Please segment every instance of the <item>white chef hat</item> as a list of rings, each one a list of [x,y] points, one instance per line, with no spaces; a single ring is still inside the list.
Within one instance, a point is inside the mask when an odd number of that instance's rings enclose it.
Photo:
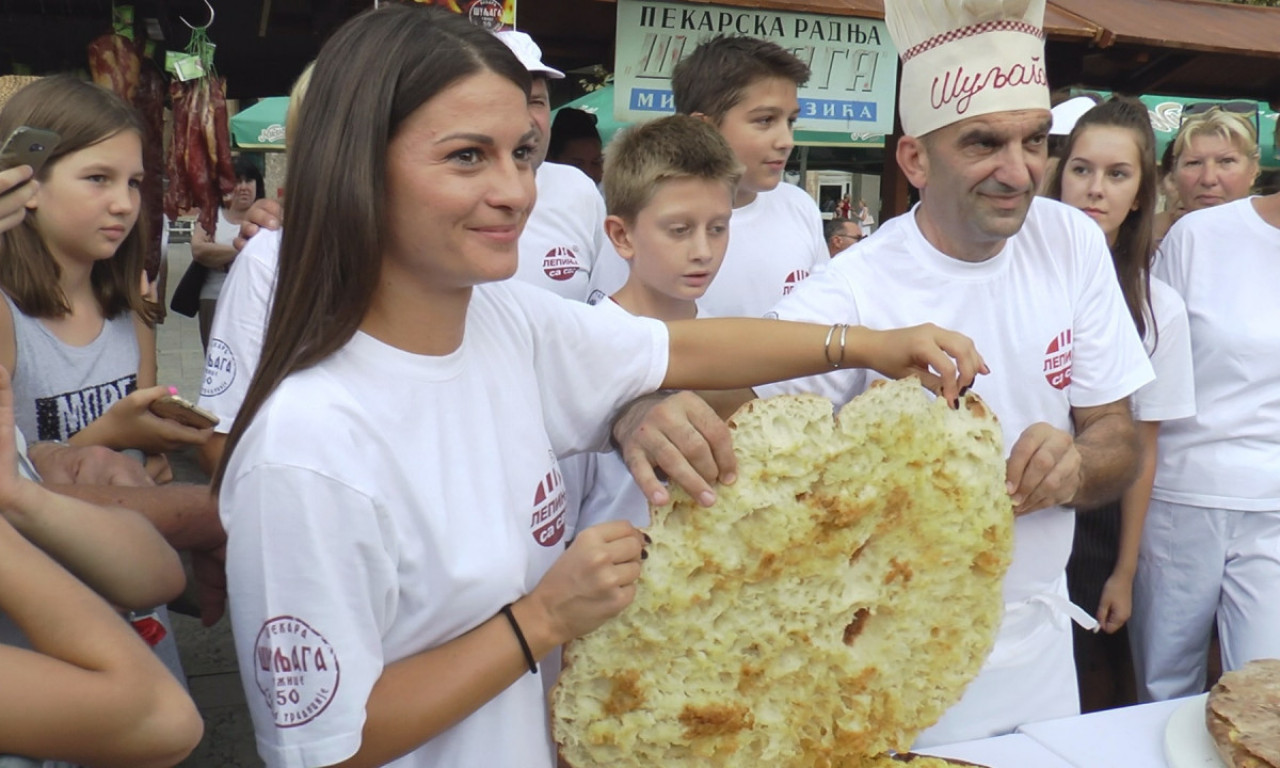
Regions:
[[[505,30],[494,33],[511,50],[530,73],[543,75],[550,79],[563,79],[566,75],[561,71],[542,63],[542,51],[536,43],[527,33],[513,30]]]
[[[1031,109],[1049,109],[1050,103],[1045,67],[1043,21],[1046,0],[885,0],[886,24],[903,61],[899,110],[904,133],[916,137],[964,119],[996,112]]]

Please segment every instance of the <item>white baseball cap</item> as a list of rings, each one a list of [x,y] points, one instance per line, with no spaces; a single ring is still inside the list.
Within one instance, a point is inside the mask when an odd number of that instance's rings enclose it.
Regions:
[[[527,33],[513,30],[506,30],[495,33],[498,38],[508,47],[531,74],[541,74],[550,79],[562,79],[566,76],[562,71],[552,68],[541,61],[542,53],[540,48]]]
[[[1087,112],[1098,104],[1096,100],[1087,96],[1078,96],[1067,100],[1052,108],[1052,125],[1050,131],[1051,135],[1066,136],[1070,134],[1077,121]]]

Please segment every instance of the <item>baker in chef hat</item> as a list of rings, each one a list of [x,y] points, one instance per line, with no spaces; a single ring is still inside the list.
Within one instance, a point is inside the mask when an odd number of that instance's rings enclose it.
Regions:
[[[1045,68],[1043,21],[1046,0],[885,0],[885,19],[891,36],[900,53],[902,72],[899,111],[905,135],[920,136],[963,119],[998,112],[1050,108],[1050,101]]]

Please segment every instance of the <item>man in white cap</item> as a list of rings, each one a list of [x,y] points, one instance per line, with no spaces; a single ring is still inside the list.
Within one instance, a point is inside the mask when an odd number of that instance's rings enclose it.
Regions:
[[[564,79],[564,73],[543,63],[541,50],[527,33],[512,30],[495,33],[509,47],[530,73],[533,81],[529,103],[530,113],[540,134],[534,163],[537,200],[519,240],[519,259],[515,279],[550,290],[566,298],[586,301],[590,276],[604,242],[605,205],[599,191],[589,177],[575,167],[545,161],[550,132],[551,112],[549,102],[548,79]]]
[[[1005,615],[994,649],[960,701],[915,746],[945,744],[1010,732],[1020,724],[1079,713],[1070,621],[1097,624],[1066,598],[1065,567],[1072,544],[1075,509],[1087,509],[1118,497],[1133,476],[1138,452],[1127,396],[1154,377],[1117,285],[1106,243],[1095,223],[1067,205],[1034,196],[1046,166],[1050,112],[1043,57],[1043,0],[886,0],[886,22],[904,61],[899,109],[904,132],[895,157],[922,200],[910,213],[895,218],[784,298],[773,314],[785,319],[894,328],[930,321],[973,337],[991,371],[974,385],[1002,422],[1007,445],[1007,485],[1015,517],[1015,559],[1004,581]],[[707,480],[733,475],[728,433],[685,395],[657,406],[635,406],[614,429],[634,474],[651,499],[666,495],[646,466],[658,463],[697,498],[712,490]],[[866,389],[876,374],[852,370],[756,388],[759,396],[812,391],[843,404]]]

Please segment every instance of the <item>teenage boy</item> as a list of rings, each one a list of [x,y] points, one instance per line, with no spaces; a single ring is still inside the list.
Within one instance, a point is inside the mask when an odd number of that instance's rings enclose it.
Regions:
[[[676,112],[700,118],[718,129],[744,170],[734,198],[732,238],[720,276],[700,301],[700,307],[715,316],[762,316],[801,281],[830,260],[817,204],[800,187],[781,183],[785,166],[794,144],[793,127],[799,114],[798,89],[811,76],[808,66],[775,43],[748,37],[716,37],[702,44],[676,66],[671,80]],[[603,293],[612,293],[624,281],[616,265],[605,264],[592,286]]]
[[[630,128],[614,140],[605,163],[603,182],[609,209],[604,228],[614,248],[630,269],[628,279],[618,291],[597,305],[601,312],[622,312],[669,321],[691,319],[702,315],[697,304],[717,276],[729,242],[729,226],[735,191],[743,170],[725,141],[708,123],[685,115],[674,115]],[[610,520],[627,519],[639,528],[649,526],[649,510],[647,501],[617,453],[596,456],[595,473],[575,527],[566,538],[585,527]]]

